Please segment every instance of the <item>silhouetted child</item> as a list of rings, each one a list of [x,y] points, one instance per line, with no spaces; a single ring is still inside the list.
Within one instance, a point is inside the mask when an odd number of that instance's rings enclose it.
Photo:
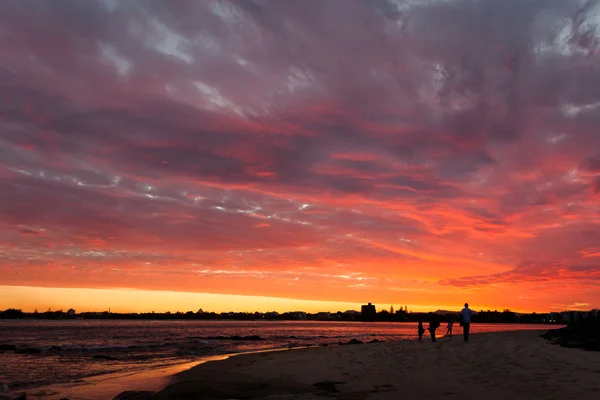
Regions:
[[[453,325],[453,321],[449,321],[447,325],[447,331],[446,335],[450,337],[451,339],[452,335]]]
[[[419,317],[418,324],[418,331],[419,341],[422,342],[422,338],[424,331],[425,333],[425,327],[424,329],[422,321]]]
[[[436,329],[441,325],[438,321],[436,316],[431,312],[429,312],[430,321],[428,330],[429,330],[432,341],[432,342],[436,342]]]

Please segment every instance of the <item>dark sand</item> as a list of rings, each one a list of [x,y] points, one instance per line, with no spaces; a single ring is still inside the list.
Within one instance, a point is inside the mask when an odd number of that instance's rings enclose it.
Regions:
[[[206,363],[175,375],[170,385],[151,397],[157,399],[407,399],[600,399],[600,353],[558,347],[540,337],[541,331],[522,331],[471,335],[471,343],[465,344],[459,334],[452,339],[443,338],[436,343],[409,341],[327,347],[259,354],[240,355],[221,361]]]

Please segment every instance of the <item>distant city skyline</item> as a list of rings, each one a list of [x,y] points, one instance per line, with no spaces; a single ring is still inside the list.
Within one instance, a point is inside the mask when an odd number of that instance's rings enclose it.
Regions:
[[[10,308],[21,309],[26,312],[33,312],[36,308],[40,313],[49,309],[66,311],[71,308],[81,311],[102,312],[109,309],[117,313],[127,313],[193,311],[201,310],[217,312],[282,312],[301,311],[313,313],[320,312],[332,312],[352,310],[360,312],[362,306],[370,302],[330,302],[255,296],[236,296],[217,294],[206,294],[186,292],[171,292],[115,289],[99,289],[15,287],[0,285],[0,291],[6,295],[0,306],[0,310]],[[460,310],[465,303],[433,305],[413,305],[400,303],[372,303],[378,312],[382,310],[389,310],[391,306],[397,311],[407,307],[412,312],[424,312],[440,310]],[[536,312],[544,313],[571,310],[587,311],[598,307],[598,305],[567,305],[566,307],[553,309],[511,309],[511,311],[527,313]],[[470,303],[473,310],[502,310],[509,307],[494,307]],[[83,296],[88,296],[85,301],[80,301]]]

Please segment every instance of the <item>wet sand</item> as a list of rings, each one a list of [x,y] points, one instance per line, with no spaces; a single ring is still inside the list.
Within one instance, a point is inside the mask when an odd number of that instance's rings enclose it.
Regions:
[[[221,361],[202,364],[173,376],[171,384],[150,398],[157,399],[340,399],[348,400],[371,399],[589,399],[600,398],[600,353],[558,347],[540,337],[541,331],[522,331],[471,335],[471,343],[465,344],[459,334],[452,339],[442,338],[437,343],[406,341],[314,348],[273,353],[241,355]]]
[[[111,399],[125,389],[135,391],[157,391],[168,385],[171,380],[171,376],[206,361],[227,359],[226,357],[212,357],[199,362],[185,363],[153,368],[130,372],[115,373],[85,378],[71,383],[64,383],[49,385],[43,388],[27,391],[27,399],[58,399],[81,400]],[[14,397],[26,391],[17,391],[13,395]]]

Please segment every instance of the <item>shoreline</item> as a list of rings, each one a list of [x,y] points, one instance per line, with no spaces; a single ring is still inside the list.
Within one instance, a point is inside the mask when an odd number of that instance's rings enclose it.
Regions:
[[[441,337],[436,343],[407,340],[301,349],[291,352],[277,352],[249,353],[230,356],[217,362],[207,362],[173,375],[168,385],[158,392],[141,394],[135,399],[182,399],[186,398],[213,399],[253,398],[260,399],[322,399],[335,397],[339,399],[381,399],[403,397],[407,398],[474,399],[484,398],[501,399],[508,397],[528,399],[594,398],[600,394],[600,354],[561,348],[540,337],[545,330],[475,333],[469,344],[463,343],[461,332],[454,333],[453,338]],[[128,398],[126,393],[121,393],[123,399]]]
[[[92,377],[76,382],[47,386],[34,391],[25,390],[30,398],[85,400],[116,398],[124,392],[144,392],[144,398],[179,398],[177,394],[172,394],[168,397],[161,397],[165,391],[172,391],[173,387],[198,381],[198,374],[203,374],[202,370],[227,372],[230,367],[234,371],[245,363],[253,365],[273,356],[280,360],[283,366],[287,363],[294,363],[308,354],[331,354],[350,351],[345,349],[352,348],[354,353],[368,353],[375,347],[380,346],[393,351],[406,351],[413,349],[415,345],[435,348],[446,343],[462,343],[462,329],[456,329],[452,338],[445,336],[438,337],[438,343],[431,343],[429,336],[424,336],[423,343],[413,338],[401,338],[375,343],[350,344],[346,343],[292,347],[287,346],[269,349],[227,353],[203,357],[195,361],[155,367],[133,372],[123,372]],[[497,332],[472,332],[472,342],[481,342],[480,338],[491,337],[495,341],[504,336],[518,335],[534,337],[538,340],[551,344],[546,340],[542,339],[541,334],[547,332],[547,328],[537,330],[520,330]],[[235,379],[229,380],[224,385],[236,384]],[[265,376],[260,376],[258,380],[265,384],[264,380]],[[344,365],[334,365],[335,368],[344,368]],[[293,355],[289,355],[288,350],[295,350]],[[14,391],[13,396],[24,392]],[[296,390],[284,388],[278,391]],[[240,381],[247,379],[240,376]],[[307,390],[305,386],[302,390]]]
[[[111,373],[89,377],[76,382],[55,384],[32,390],[16,390],[13,396],[26,392],[28,397],[34,399],[40,398],[47,399],[49,395],[53,399],[65,398],[75,400],[111,399],[123,392],[125,388],[132,391],[158,392],[169,386],[177,375],[206,363],[226,360],[232,357],[265,353],[282,352],[290,350],[299,350],[307,347],[287,347],[212,355],[204,357],[196,361],[177,363],[165,366],[156,366],[132,372],[125,372]]]

